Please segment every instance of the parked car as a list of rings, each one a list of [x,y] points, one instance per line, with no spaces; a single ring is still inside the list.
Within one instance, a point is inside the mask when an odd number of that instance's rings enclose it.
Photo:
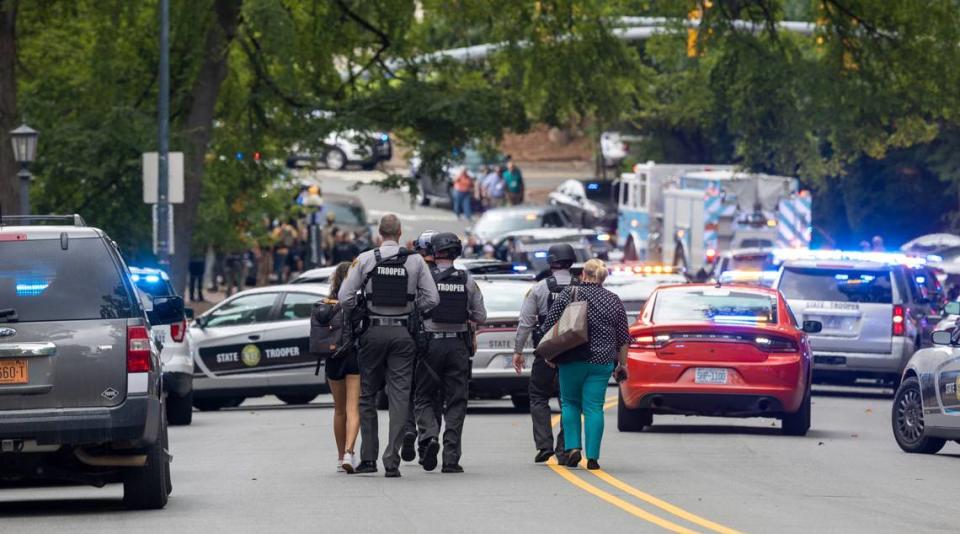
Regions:
[[[389,161],[392,157],[392,145],[390,135],[385,132],[373,132],[350,130],[330,132],[321,143],[321,152],[318,154],[313,151],[301,146],[295,146],[287,161],[287,166],[293,168],[303,166],[311,166],[321,163],[326,167],[332,170],[343,170],[349,165],[358,165],[365,170],[371,170],[382,161]]]
[[[570,221],[583,228],[599,228],[615,237],[617,228],[619,192],[620,181],[603,181],[592,179],[581,180],[567,180],[549,194],[549,203],[561,209]]]
[[[556,206],[522,205],[492,209],[485,212],[469,231],[482,244],[498,242],[502,237],[511,232],[541,228],[569,228],[573,226],[571,222]]]
[[[159,352],[152,339],[146,311],[115,242],[99,229],[85,226],[80,217],[2,216],[0,220],[0,441],[4,445],[0,460],[0,480],[19,484],[82,483],[100,487],[106,483],[123,482],[123,505],[138,509],[164,508],[172,488],[169,467],[170,458]],[[178,297],[161,297],[153,300],[154,325],[174,323],[183,315],[183,301]]]

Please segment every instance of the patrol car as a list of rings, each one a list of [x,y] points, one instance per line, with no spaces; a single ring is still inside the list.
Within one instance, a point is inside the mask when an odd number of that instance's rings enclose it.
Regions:
[[[582,228],[536,228],[508,232],[492,242],[498,257],[505,260],[529,264],[542,264],[544,269],[546,265],[546,252],[551,245],[566,243],[574,247],[578,255],[577,262],[583,262],[592,257],[606,258],[613,247],[611,243],[612,235],[606,232]],[[542,252],[542,255],[534,255],[535,252]]]
[[[328,294],[329,288],[326,284],[286,284],[252,289],[241,292],[225,300],[197,318],[189,328],[190,348],[194,363],[194,406],[203,411],[239,405],[246,397],[273,395],[288,404],[307,404],[319,394],[328,391],[324,373],[314,376],[315,359],[309,353],[310,317],[314,303]]]
[[[901,449],[907,452],[933,454],[942,449],[947,440],[960,440],[960,338],[955,330],[935,331],[932,336],[934,346],[916,352],[905,367],[901,383],[895,394],[891,416],[891,421],[894,437]],[[960,303],[952,302],[947,305],[947,314],[960,315]]]
[[[158,269],[130,267],[130,279],[141,294],[151,325],[151,333],[156,343],[161,349],[160,355],[162,364],[163,388],[166,394],[166,410],[168,423],[175,425],[188,425],[192,422],[193,405],[193,364],[186,338],[188,315],[192,316],[192,311],[188,311],[177,321],[170,324],[162,324],[153,316],[152,303],[154,298],[177,296],[166,272]]]
[[[634,322],[652,293],[658,286],[683,284],[688,281],[685,275],[676,267],[667,265],[635,263],[636,264],[615,264],[609,268],[610,274],[604,283],[604,287],[618,296],[623,303],[630,323]]]

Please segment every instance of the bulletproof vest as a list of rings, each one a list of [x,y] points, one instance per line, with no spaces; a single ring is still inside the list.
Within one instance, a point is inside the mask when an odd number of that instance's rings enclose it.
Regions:
[[[538,315],[538,324],[541,325],[546,321],[547,314],[554,303],[555,296],[564,290],[569,285],[562,285],[558,283],[555,276],[551,276],[545,279],[547,287],[549,291],[547,301],[547,312],[540,315]]]
[[[467,272],[451,268],[444,271],[435,270],[432,272],[438,291],[440,299],[439,305],[431,311],[430,318],[434,323],[447,324],[466,324],[468,316]]]
[[[376,306],[391,307],[405,307],[412,299],[408,292],[408,273],[405,265],[408,255],[400,255],[384,260],[379,249],[374,249],[376,264],[370,275],[372,290],[367,297],[370,303]]]

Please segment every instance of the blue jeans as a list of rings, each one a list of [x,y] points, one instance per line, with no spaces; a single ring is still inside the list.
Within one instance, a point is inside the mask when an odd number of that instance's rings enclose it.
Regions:
[[[599,365],[580,360],[559,364],[559,379],[560,383],[562,423],[566,450],[581,448],[581,414],[583,418],[583,428],[585,436],[585,454],[587,459],[598,460],[604,425],[603,407],[605,400],[608,381],[614,368],[614,364]]]
[[[454,190],[453,193],[453,209],[458,218],[462,215],[469,219],[472,217],[472,194],[469,192],[462,192]]]

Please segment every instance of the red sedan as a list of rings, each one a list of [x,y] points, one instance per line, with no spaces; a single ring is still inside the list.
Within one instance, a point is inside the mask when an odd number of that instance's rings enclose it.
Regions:
[[[812,320],[798,326],[781,293],[776,290],[750,286],[691,284],[659,287],[647,302],[636,324],[632,326],[628,363],[628,379],[620,385],[618,427],[620,431],[639,431],[652,424],[654,414],[674,414],[737,417],[774,417],[782,419],[783,434],[804,436],[811,425],[811,353],[806,334],[818,332],[823,326]]]

